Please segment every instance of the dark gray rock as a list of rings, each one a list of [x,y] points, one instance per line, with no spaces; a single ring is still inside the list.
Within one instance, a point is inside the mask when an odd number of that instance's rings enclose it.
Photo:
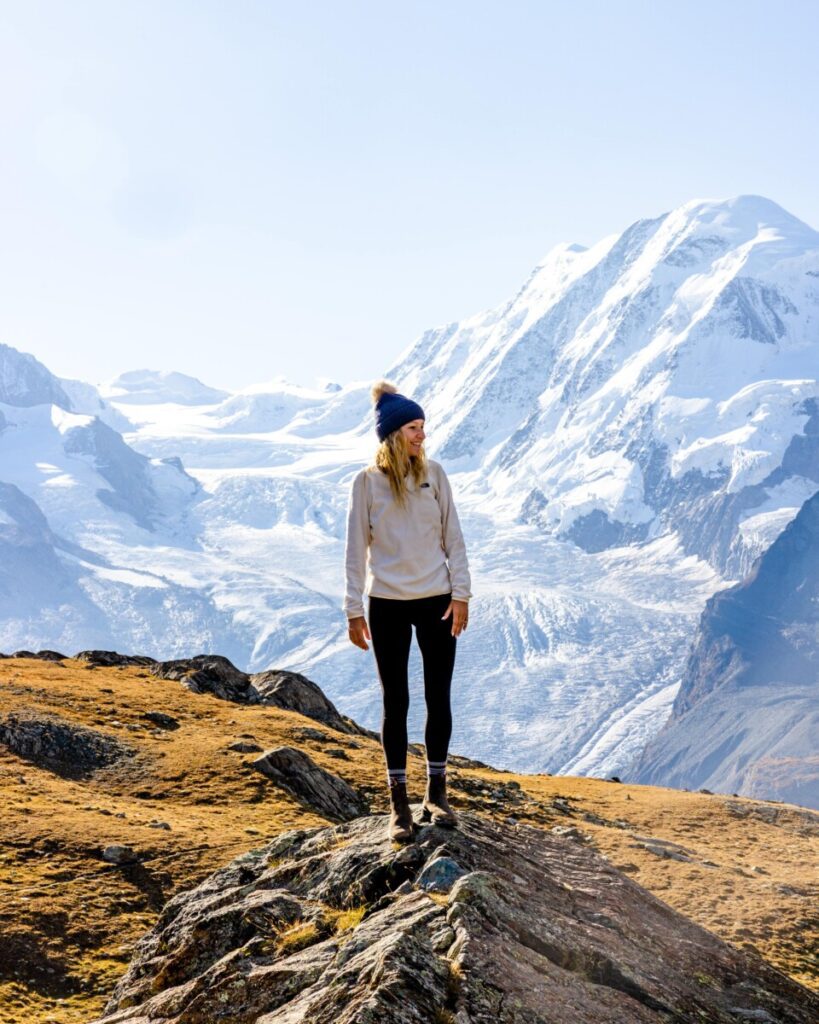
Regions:
[[[591,837],[575,826],[558,825],[551,828],[550,831],[553,835],[580,843],[590,842]]]
[[[341,714],[315,683],[299,673],[275,670],[270,670],[250,676],[253,688],[258,695],[258,703],[268,706],[273,706],[294,711],[321,722],[338,731],[346,733],[375,735],[368,730],[364,730],[351,719]]]
[[[327,741],[330,736],[324,731],[310,727],[304,727],[293,730],[294,737],[301,740],[310,740]]]
[[[78,569],[62,560],[60,551],[68,546],[51,529],[45,515],[35,502],[14,485],[0,481],[0,542],[0,615],[6,620],[27,617],[33,622],[39,621],[47,610],[59,619],[61,606],[70,606],[75,615],[88,611],[91,606],[88,597],[78,583]]]
[[[774,287],[752,277],[736,277],[727,283],[715,302],[715,311],[727,313],[726,320],[733,335],[740,338],[749,338],[762,343],[775,345],[785,332],[785,326],[780,316],[790,313],[798,313],[797,308],[787,296]]]
[[[689,850],[671,841],[659,839],[655,837],[645,837],[634,835],[635,842],[629,844],[633,847],[641,848],[662,859],[670,859],[682,862],[693,862],[695,859]]]
[[[564,535],[582,549],[591,553],[602,551],[611,547],[636,543],[645,540],[649,531],[649,523],[631,524],[611,520],[606,512],[596,509],[575,519]]]
[[[139,856],[131,847],[120,845],[110,845],[103,850],[102,857],[106,862],[119,865],[127,865],[139,862]]]
[[[165,713],[156,711],[148,711],[141,715],[142,718],[154,724],[159,728],[169,731],[174,731],[180,728],[180,722],[175,718]]]
[[[779,465],[759,483],[746,486],[737,491],[727,491],[730,469],[705,475],[699,470],[691,470],[676,478],[671,476],[669,450],[654,440],[652,423],[646,422],[642,431],[628,442],[624,454],[640,466],[643,476],[645,502],[657,512],[659,527],[676,531],[685,550],[706,559],[725,576],[736,578],[748,575],[752,568],[743,545],[738,542],[738,526],[741,519],[768,501],[770,491],[792,477],[802,477],[819,483],[819,403],[814,397],[803,401],[795,411],[808,417],[801,433],[792,436]]]
[[[240,670],[228,659],[219,655],[207,655],[203,654],[187,659],[159,662],[151,666],[151,673],[161,679],[179,681],[193,693],[210,693],[222,699],[239,703],[257,703],[248,675]]]
[[[95,417],[92,421],[69,427],[62,436],[65,453],[88,459],[102,478],[109,484],[110,489],[100,488],[95,494],[104,505],[129,516],[139,525],[149,531],[153,531],[163,519],[162,503],[154,487],[154,474],[150,459],[131,448],[117,431]],[[186,473],[179,463],[175,468],[180,482],[187,486],[189,495],[193,496],[199,488],[197,481]]]
[[[0,742],[16,755],[65,778],[80,779],[89,777],[95,771],[108,766],[122,758],[133,755],[134,751],[111,736],[52,716],[39,716],[11,713],[0,724]]]
[[[253,767],[311,809],[333,820],[340,821],[351,819],[366,812],[369,808],[366,799],[344,780],[320,767],[304,752],[295,748],[282,746],[266,752],[262,757],[252,762]]]
[[[529,827],[509,828],[466,812],[444,838],[451,858],[464,870],[444,899],[415,888],[421,873],[440,848],[443,831],[431,825],[420,829],[415,843],[396,849],[387,837],[387,816],[361,818],[335,827],[293,830],[238,858],[165,906],[155,927],[138,943],[132,963],[96,1024],[363,1024],[700,1024],[771,1018],[781,1024],[809,1024],[819,1015],[819,998],[758,958],[728,944],[681,916],[591,851]],[[358,911],[348,923],[341,915],[346,910]]]
[[[240,670],[226,657],[202,654],[188,659],[152,663],[151,672],[159,678],[179,681],[194,693],[210,693],[219,698],[241,704],[268,706],[293,711],[314,719],[337,731],[379,739],[378,733],[360,726],[352,719],[341,714],[315,683],[299,673],[280,670],[270,670],[250,675]]]
[[[101,667],[135,666],[142,667],[148,667],[156,664],[155,659],[146,656],[134,655],[124,655],[114,651],[94,650],[87,650],[75,654],[75,660]]]
[[[34,652],[22,650],[14,652],[12,657],[17,658],[24,658],[54,662],[66,660],[67,656],[55,651],[47,650],[42,650]]]

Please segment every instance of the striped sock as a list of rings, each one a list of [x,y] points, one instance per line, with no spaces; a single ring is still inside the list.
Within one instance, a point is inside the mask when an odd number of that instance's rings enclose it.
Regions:
[[[387,769],[387,777],[388,783],[391,787],[396,784],[402,783],[406,785],[407,779],[406,768],[402,768],[398,769]]]
[[[438,775],[446,775],[446,760],[438,762],[427,760],[426,764],[427,766],[427,776]]]

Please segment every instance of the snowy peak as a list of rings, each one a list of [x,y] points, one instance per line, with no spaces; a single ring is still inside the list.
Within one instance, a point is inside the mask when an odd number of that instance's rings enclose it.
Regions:
[[[647,539],[679,526],[692,552],[707,556],[717,568],[731,572],[760,552],[742,552],[735,542],[740,518],[772,497],[767,490],[793,439],[809,428],[810,401],[818,395],[816,321],[819,316],[819,234],[772,202],[756,195],[720,201],[695,200],[659,217],[641,220],[591,247],[559,245],[544,258],[515,297],[498,308],[421,335],[388,374],[419,400],[427,413],[430,450],[454,471],[465,471],[467,494],[492,502],[501,518],[530,523],[591,550]],[[802,476],[819,482],[816,454],[802,461]],[[804,493],[802,482],[794,482],[793,493]]]
[[[130,428],[128,420],[104,401],[95,387],[85,382],[58,378],[33,356],[19,351],[7,345],[0,345],[0,403],[13,407],[28,408],[40,405],[54,405],[61,409],[98,417],[114,429],[123,430]],[[5,419],[0,415],[0,430]]]
[[[54,404],[69,411],[72,407],[71,401],[58,379],[41,363],[33,356],[19,351],[9,346],[0,344],[0,403],[18,407],[29,407],[42,404]]]
[[[104,396],[117,403],[147,405],[171,403],[191,406],[219,403],[229,396],[229,392],[209,387],[194,377],[172,371],[156,371],[143,369],[125,372],[100,389]]]
[[[799,240],[808,245],[816,244],[819,233],[770,199],[758,195],[745,194],[724,200],[691,200],[667,216],[686,218],[690,224],[704,227],[717,226],[729,234],[751,237],[768,229],[777,231],[784,237]]]

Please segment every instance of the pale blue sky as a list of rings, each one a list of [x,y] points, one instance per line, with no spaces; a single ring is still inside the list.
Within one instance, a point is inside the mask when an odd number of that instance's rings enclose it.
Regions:
[[[764,194],[819,228],[818,5],[811,0],[717,0],[590,2],[296,2],[145,0],[0,1],[0,341],[33,353],[58,374],[99,381],[131,368],[177,369],[232,389],[281,375],[307,385],[322,375],[343,381],[377,376],[425,328],[467,316],[511,296],[545,252],[561,240],[588,243],[694,198],[721,198],[745,192]]]

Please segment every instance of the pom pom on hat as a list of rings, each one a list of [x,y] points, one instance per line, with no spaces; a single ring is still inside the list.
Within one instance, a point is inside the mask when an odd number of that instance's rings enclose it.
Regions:
[[[417,419],[426,419],[425,414],[420,405],[409,398],[397,392],[395,385],[385,380],[380,380],[372,386],[371,393],[375,407],[375,424],[378,437],[380,441],[384,441],[387,436],[407,423]]]
[[[382,379],[373,384],[371,390],[371,395],[373,404],[377,404],[380,397],[384,394],[397,394],[397,388],[394,384],[386,380]]]

